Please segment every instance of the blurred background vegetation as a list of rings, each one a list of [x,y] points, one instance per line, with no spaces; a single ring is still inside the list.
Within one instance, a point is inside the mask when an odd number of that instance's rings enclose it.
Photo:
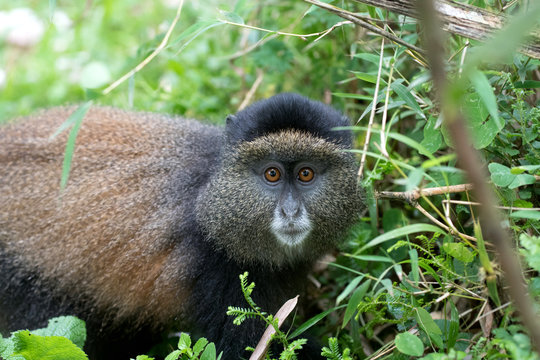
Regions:
[[[378,107],[363,178],[369,210],[340,251],[317,271],[311,282],[304,320],[341,305],[318,321],[313,331],[327,347],[326,358],[400,358],[423,357],[427,359],[538,359],[508,297],[492,248],[480,245],[473,229],[478,217],[469,193],[444,194],[411,202],[380,196],[381,191],[403,192],[416,189],[467,183],[456,162],[450,139],[442,125],[425,60],[420,55],[387,40],[380,54],[382,36],[345,22],[342,18],[301,1],[187,1],[167,47],[146,67],[109,94],[99,96],[101,90],[140,63],[158,46],[174,18],[179,2],[171,0],[149,2],[101,0],[83,2],[0,0],[0,123],[48,106],[82,103],[94,97],[99,104],[170,113],[222,124],[227,114],[236,112],[246,99],[251,102],[283,91],[296,92],[333,105],[345,113],[357,124],[357,148],[361,150],[377,81],[379,77]],[[504,223],[520,253],[530,294],[540,299],[540,189],[538,185],[540,162],[540,61],[513,51],[504,61],[480,66],[480,83],[467,83],[462,87],[463,105],[475,147],[479,149],[491,176],[490,184],[504,207]],[[350,0],[331,3],[360,15],[411,44],[421,47],[419,27],[416,20]],[[458,78],[466,58],[481,46],[479,42],[448,34],[445,55],[450,78]],[[533,6],[532,1],[471,0],[461,1],[498,14],[515,15]],[[433,222],[420,209],[469,237],[457,237],[440,228],[433,232]]]

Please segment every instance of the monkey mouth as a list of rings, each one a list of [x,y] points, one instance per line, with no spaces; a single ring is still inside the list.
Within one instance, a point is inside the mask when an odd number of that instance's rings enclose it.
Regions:
[[[300,226],[292,224],[285,225],[287,226],[273,227],[272,230],[273,233],[279,241],[281,243],[288,246],[297,246],[301,244],[305,240],[309,234],[311,230],[311,226]]]

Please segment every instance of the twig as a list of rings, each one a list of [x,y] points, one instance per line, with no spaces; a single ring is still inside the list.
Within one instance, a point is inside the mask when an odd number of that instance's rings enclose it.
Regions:
[[[461,184],[459,185],[453,185],[440,187],[426,188],[408,191],[406,192],[395,192],[381,191],[376,193],[376,197],[379,198],[400,199],[408,202],[412,204],[420,198],[426,196],[430,196],[441,195],[451,193],[455,193],[468,191],[473,189],[473,184]]]
[[[493,195],[487,185],[485,169],[481,164],[479,155],[472,146],[463,115],[459,110],[459,106],[452,97],[447,94],[447,80],[442,56],[444,50],[440,25],[433,0],[416,0],[416,6],[424,29],[426,45],[426,52],[430,65],[434,87],[442,107],[444,122],[450,132],[458,158],[458,164],[463,168],[474,187],[476,199],[482,204],[479,209],[484,238],[492,243],[498,252],[498,259],[501,265],[511,298],[520,314],[521,321],[528,331],[533,345],[536,349],[540,349],[540,321],[534,309],[532,301],[527,293],[522,274],[523,274],[519,261],[510,244],[510,239],[507,232],[501,227],[499,213],[495,210]]]
[[[364,18],[353,13],[327,3],[322,2],[318,0],[303,0],[312,4],[331,12],[360,26],[386,38],[394,42],[404,46],[420,54],[424,54],[424,50],[411,44],[392,34],[368,22]]]
[[[174,28],[178,21],[180,17],[183,5],[183,0],[181,0],[179,5],[177,9],[176,15],[174,19],[161,42],[157,48],[146,58],[134,68],[103,90],[102,94],[106,95],[116,88],[122,83],[129,78],[142,69],[160,53],[166,46]]]
[[[446,225],[435,218],[426,210],[421,206],[417,203],[413,206],[430,220],[450,233],[466,239],[468,240],[475,241],[476,243],[477,239],[476,238],[462,233],[457,230],[453,225],[449,226]]]
[[[250,89],[246,95],[243,101],[239,107],[238,110],[239,111],[245,108],[251,101],[254,95],[254,94],[261,83],[264,77],[264,73],[259,69],[257,69],[257,77]]]
[[[299,34],[279,31],[271,30],[250,25],[228,21],[229,20],[219,19],[219,22],[226,24],[245,28],[253,30],[256,30],[273,34],[286,36],[297,37],[303,40],[307,40],[308,37],[311,37],[325,35],[332,30],[337,27],[337,24],[333,26],[329,29],[319,32],[306,34]],[[341,25],[350,24],[347,22],[340,22]]]
[[[446,203],[451,203],[465,205],[477,206],[481,206],[482,204],[478,202],[467,201],[457,200],[444,200],[441,202]],[[510,210],[524,210],[539,211],[540,209],[540,208],[525,208],[519,207],[499,206],[494,206],[499,209]]]
[[[378,96],[380,81],[382,70],[382,66],[384,55],[384,36],[381,41],[381,47],[380,52],[379,65],[375,88],[370,117],[362,154],[360,165],[358,172],[358,177],[360,180],[363,176],[363,170],[367,154],[367,150],[370,142],[371,130],[375,114],[378,101]]]

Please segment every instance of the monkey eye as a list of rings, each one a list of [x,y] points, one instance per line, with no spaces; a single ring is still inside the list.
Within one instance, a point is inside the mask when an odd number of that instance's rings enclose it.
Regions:
[[[277,182],[280,179],[281,175],[279,169],[278,169],[274,167],[269,167],[271,168],[266,169],[264,175],[266,180],[273,183]]]
[[[307,167],[304,167],[298,172],[297,179],[301,181],[306,183],[311,181],[314,177],[314,172],[311,168]]]

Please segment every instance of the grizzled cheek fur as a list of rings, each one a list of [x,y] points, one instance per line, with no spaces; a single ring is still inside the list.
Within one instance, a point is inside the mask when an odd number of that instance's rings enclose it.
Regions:
[[[262,191],[251,170],[239,162],[233,164],[224,164],[223,168],[228,170],[220,170],[218,176],[212,180],[208,189],[198,201],[197,211],[198,219],[211,241],[219,248],[225,250],[232,258],[241,259],[252,256],[260,251],[261,247],[272,247],[269,230],[277,202],[273,197]]]
[[[344,234],[348,229],[359,217],[359,213],[363,207],[363,198],[361,189],[357,185],[357,167],[352,157],[350,158],[346,157],[345,161],[332,169],[328,169],[330,176],[325,179],[324,185],[320,187],[321,190],[312,195],[306,202],[306,207],[308,211],[310,219],[315,226],[312,235],[318,239],[313,239],[309,246],[314,246],[318,251],[323,252],[335,246],[339,241],[343,239]]]

